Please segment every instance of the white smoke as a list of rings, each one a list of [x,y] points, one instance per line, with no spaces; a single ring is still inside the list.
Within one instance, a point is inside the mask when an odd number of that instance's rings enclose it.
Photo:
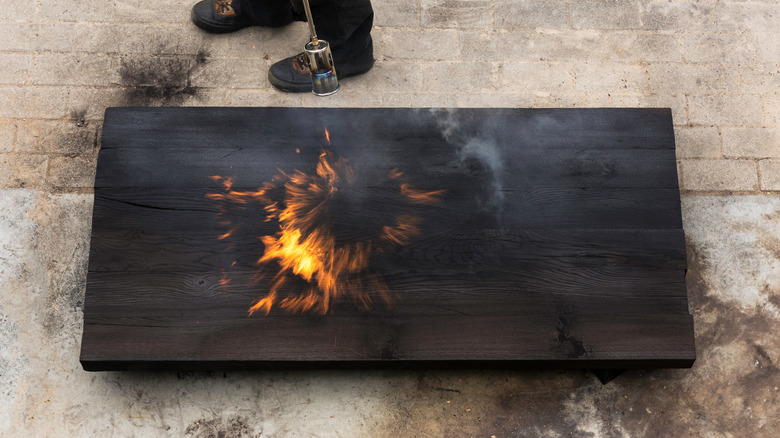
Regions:
[[[457,120],[455,109],[430,109],[431,113],[437,116],[437,125],[444,139],[457,148],[457,154],[462,164],[470,160],[476,160],[489,170],[492,180],[492,191],[487,199],[478,199],[485,207],[502,210],[505,197],[503,190],[503,161],[500,150],[495,141],[489,137],[489,133],[477,136],[470,136],[463,133]]]
[[[491,206],[502,210],[505,195],[503,190],[503,183],[502,179],[503,171],[503,163],[500,152],[494,141],[481,138],[472,138],[463,146],[459,150],[459,157],[461,162],[465,162],[469,159],[476,159],[491,171],[493,189],[490,197],[486,202]]]

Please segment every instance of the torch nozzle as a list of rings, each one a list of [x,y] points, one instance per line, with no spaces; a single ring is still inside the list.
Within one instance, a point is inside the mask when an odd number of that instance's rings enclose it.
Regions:
[[[304,9],[309,28],[311,38],[311,42],[315,45],[319,44],[318,43],[318,38],[316,34],[309,2],[308,0],[303,0]]]

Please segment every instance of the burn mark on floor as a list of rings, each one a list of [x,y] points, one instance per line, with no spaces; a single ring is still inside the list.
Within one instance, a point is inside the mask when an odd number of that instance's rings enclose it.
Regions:
[[[178,105],[198,94],[198,88],[191,85],[191,76],[196,69],[208,61],[208,52],[200,51],[194,55],[184,56],[159,56],[125,57],[120,60],[120,72],[121,83],[124,87],[126,104],[147,106],[152,105]]]
[[[256,432],[250,424],[249,418],[242,416],[231,416],[226,418],[199,419],[194,422],[185,430],[185,436],[196,438],[239,438],[260,436],[263,432]]]

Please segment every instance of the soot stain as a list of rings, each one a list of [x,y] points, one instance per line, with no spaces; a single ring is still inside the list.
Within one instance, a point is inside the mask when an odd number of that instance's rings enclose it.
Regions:
[[[158,56],[122,58],[119,72],[122,84],[124,87],[126,104],[143,106],[156,105],[176,105],[198,94],[198,88],[191,85],[191,77],[193,72],[202,65],[207,63],[209,54],[204,51],[200,51],[196,54],[187,56]]]
[[[194,422],[185,430],[185,435],[195,438],[239,438],[256,436],[246,417],[240,416],[233,416],[225,418],[200,419]]]

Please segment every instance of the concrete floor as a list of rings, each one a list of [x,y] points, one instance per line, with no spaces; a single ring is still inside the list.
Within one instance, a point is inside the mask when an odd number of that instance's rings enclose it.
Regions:
[[[375,1],[376,67],[366,75],[343,81],[343,90],[329,99],[275,92],[265,79],[269,64],[298,51],[307,32],[301,23],[279,29],[248,29],[232,35],[211,36],[188,24],[190,1],[155,2],[151,0],[0,2],[0,151],[0,436],[128,437],[139,436],[243,437],[267,436],[476,437],[568,436],[589,437],[645,436],[772,437],[780,435],[780,144],[780,2],[768,1],[656,1],[474,0],[455,2],[428,0]],[[688,292],[696,329],[697,361],[691,370],[631,370],[605,386],[585,371],[347,371],[188,373],[85,373],[78,362],[91,216],[94,171],[104,108],[117,105],[446,106],[508,107],[667,106],[673,108],[689,263]]]

